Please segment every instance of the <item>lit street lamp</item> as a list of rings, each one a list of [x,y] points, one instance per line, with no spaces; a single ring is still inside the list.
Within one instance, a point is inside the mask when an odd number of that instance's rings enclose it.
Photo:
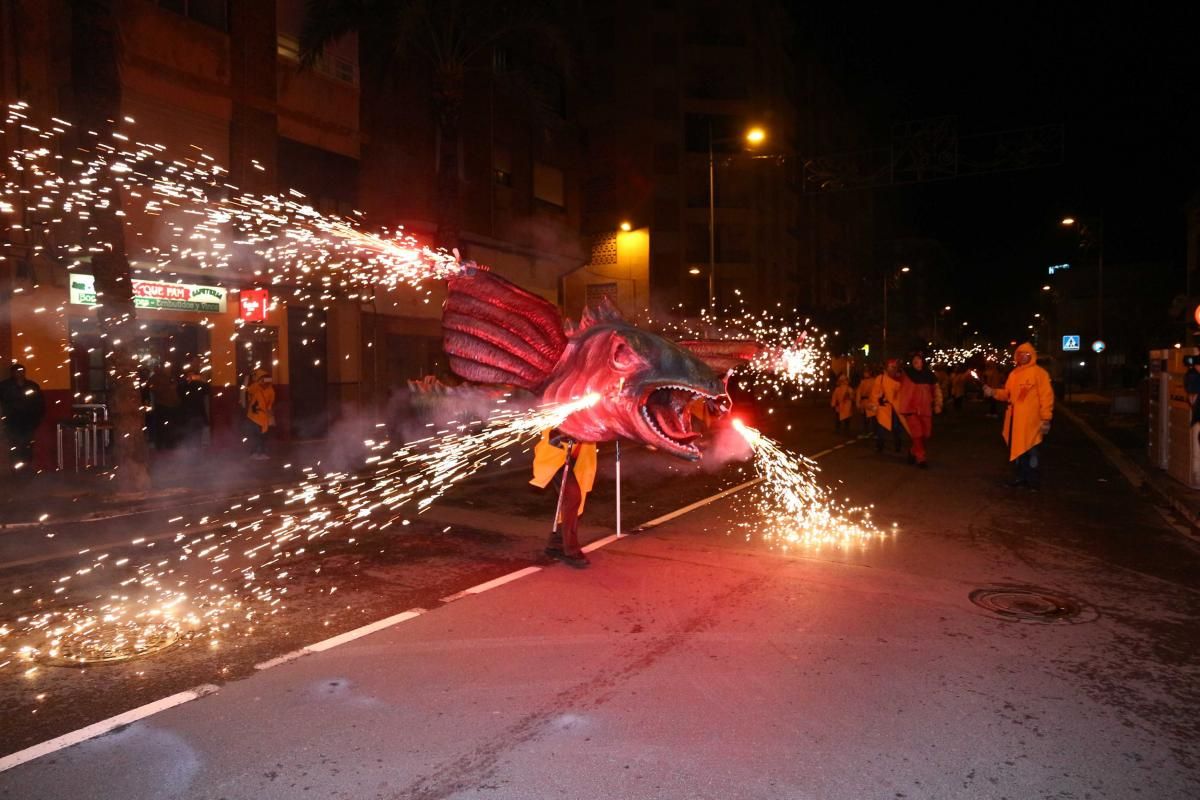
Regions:
[[[715,312],[715,161],[713,148],[715,144],[724,144],[743,140],[747,146],[754,147],[763,143],[766,138],[766,131],[761,127],[755,126],[747,130],[743,137],[728,137],[714,140],[712,134],[712,124],[710,119],[708,126],[708,168],[709,214],[708,226],[709,242],[708,305],[710,312]]]

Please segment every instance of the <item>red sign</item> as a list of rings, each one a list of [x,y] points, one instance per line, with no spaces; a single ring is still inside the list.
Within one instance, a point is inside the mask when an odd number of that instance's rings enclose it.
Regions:
[[[266,322],[269,303],[269,295],[267,289],[245,289],[240,292],[239,299],[239,317],[246,322],[261,323]]]

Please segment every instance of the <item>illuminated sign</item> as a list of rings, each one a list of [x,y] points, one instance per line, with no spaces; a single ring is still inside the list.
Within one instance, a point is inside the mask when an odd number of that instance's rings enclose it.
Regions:
[[[267,321],[267,314],[270,303],[268,289],[247,289],[241,291],[239,297],[239,317],[246,322],[261,323]]]
[[[1066,352],[1079,351],[1081,337],[1078,335],[1064,335],[1062,338],[1062,350]]]
[[[132,283],[134,307],[138,309],[173,310],[212,313],[225,313],[227,308],[227,289],[220,287],[156,282],[133,279]],[[70,272],[69,302],[75,305],[97,306],[94,276]]]
[[[1091,344],[1091,348],[1094,352],[1098,354],[1103,353],[1106,348],[1106,343],[1102,340],[1096,340]]]
[[[1056,272],[1070,269],[1070,263],[1064,263],[1062,264],[1052,265],[1048,267],[1048,271],[1049,275],[1053,276]]]

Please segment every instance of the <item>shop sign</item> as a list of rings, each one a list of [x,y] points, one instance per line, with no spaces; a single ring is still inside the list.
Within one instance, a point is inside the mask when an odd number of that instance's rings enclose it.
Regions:
[[[220,287],[135,280],[132,281],[134,307],[140,309],[191,311],[206,313],[225,313],[227,309],[227,289]],[[97,305],[93,275],[70,273],[69,303],[91,306]]]
[[[240,292],[239,299],[239,316],[244,322],[259,323],[266,322],[269,305],[269,294],[267,289],[245,289]]]

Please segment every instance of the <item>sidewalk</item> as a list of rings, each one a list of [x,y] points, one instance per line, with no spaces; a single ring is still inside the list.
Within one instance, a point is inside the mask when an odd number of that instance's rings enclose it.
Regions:
[[[1098,395],[1075,395],[1070,402],[1063,402],[1062,406],[1086,426],[1085,433],[1089,431],[1103,441],[1097,441],[1108,456],[1134,485],[1152,493],[1179,514],[1193,528],[1200,529],[1200,490],[1192,489],[1174,479],[1165,471],[1150,464],[1147,455],[1147,420],[1143,413],[1113,413],[1112,398]]]

